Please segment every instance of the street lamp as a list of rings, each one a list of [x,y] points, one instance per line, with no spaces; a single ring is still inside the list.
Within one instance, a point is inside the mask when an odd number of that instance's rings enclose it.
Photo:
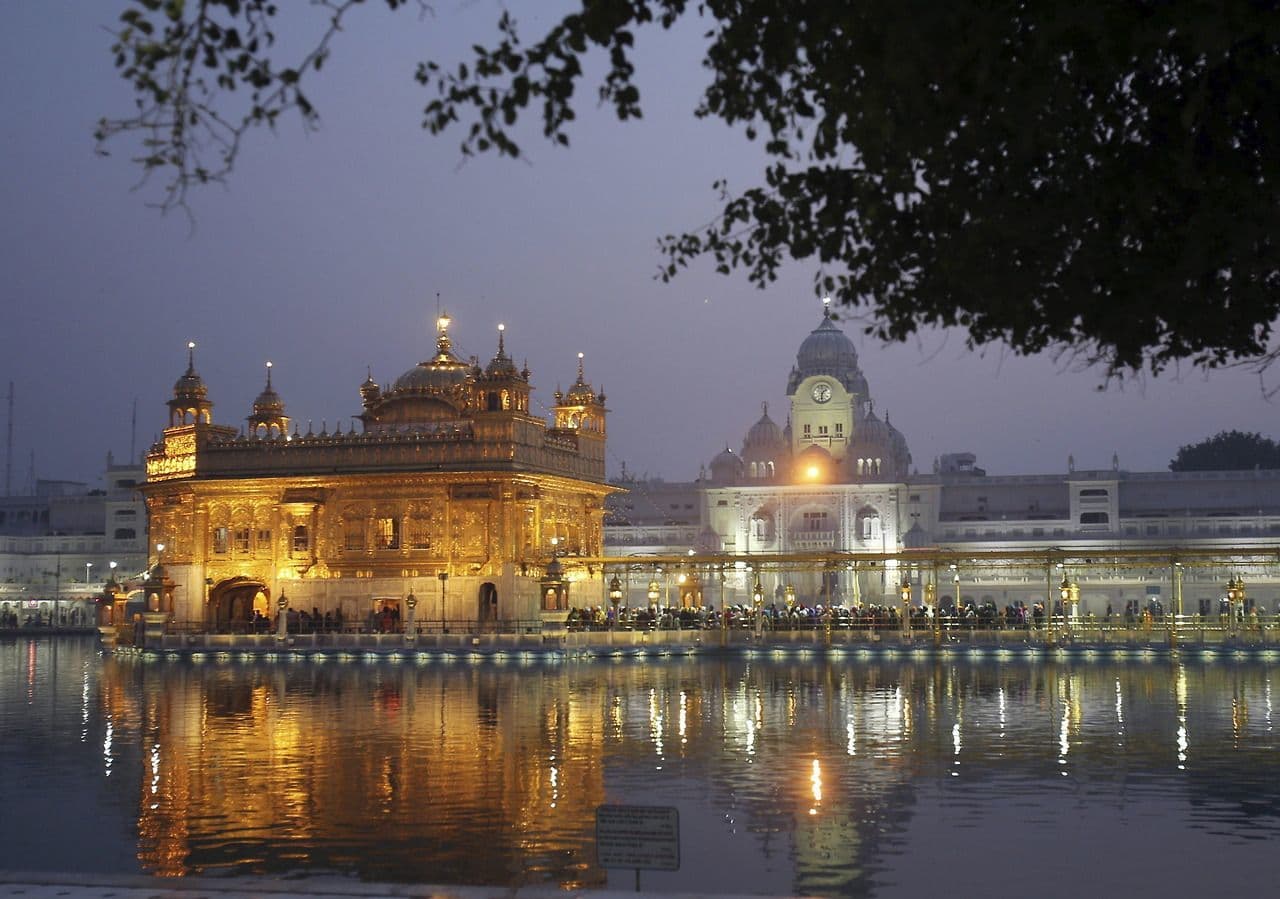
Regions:
[[[912,586],[909,577],[905,575],[900,587],[900,592],[903,603],[903,628],[904,632],[909,631],[910,625],[910,607],[912,595]]]
[[[623,596],[622,586],[620,581],[615,573],[609,583],[608,597],[613,609],[613,617],[614,627],[618,622],[619,607]]]
[[[85,562],[86,575],[85,582],[86,584],[90,583],[90,570],[94,564],[91,562]]]
[[[752,602],[755,614],[754,625],[755,635],[757,639],[762,638],[763,624],[763,612],[764,592],[758,572],[755,576],[754,584],[752,590]]]
[[[440,617],[442,629],[447,626],[445,624],[446,616],[445,612],[446,608],[446,587],[449,576],[448,571],[440,571],[437,576],[441,584],[440,593]]]
[[[1239,602],[1241,611],[1240,616],[1242,618],[1246,594],[1245,584],[1241,575],[1229,579],[1228,584],[1227,596],[1229,601],[1229,613],[1231,618],[1230,629],[1235,632],[1238,619],[1235,605]]]

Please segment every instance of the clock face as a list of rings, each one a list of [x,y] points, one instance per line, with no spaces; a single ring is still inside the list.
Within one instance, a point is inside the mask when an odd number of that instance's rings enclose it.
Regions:
[[[829,401],[832,395],[831,387],[828,383],[820,382],[813,386],[811,393],[814,400],[819,403],[825,403]]]

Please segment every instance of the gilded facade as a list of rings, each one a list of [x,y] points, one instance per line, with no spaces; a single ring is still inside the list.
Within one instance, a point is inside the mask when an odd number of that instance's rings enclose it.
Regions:
[[[551,423],[530,413],[530,372],[513,364],[500,329],[497,352],[486,366],[457,358],[448,333],[449,318],[438,319],[435,353],[383,388],[370,377],[359,387],[361,410],[350,430],[298,433],[269,375],[242,429],[215,423],[206,386],[195,370],[193,349],[169,403],[169,425],[148,455],[146,495],[155,560],[174,584],[171,615],[178,625],[234,630],[251,626],[257,612],[270,619],[280,604],[357,624],[384,608],[400,609],[412,594],[418,622],[534,623],[545,614],[562,620],[562,609],[545,609],[539,583],[554,555],[577,577],[571,558],[601,556],[603,500],[614,489],[605,483],[606,398],[586,381],[580,355],[577,379],[567,392],[556,391]]]

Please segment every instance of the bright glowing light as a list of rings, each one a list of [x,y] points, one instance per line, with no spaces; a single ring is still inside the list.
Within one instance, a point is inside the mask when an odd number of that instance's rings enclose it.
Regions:
[[[820,472],[819,468],[815,465],[808,466],[807,473],[808,477],[812,479],[817,478]]]
[[[437,320],[436,324],[439,331],[444,333],[451,324],[451,318],[446,314],[442,314]]]
[[[501,332],[505,331],[505,324],[499,322],[498,326],[498,330]]]
[[[188,341],[188,346],[189,350],[193,350],[194,349],[196,344],[192,341]]]

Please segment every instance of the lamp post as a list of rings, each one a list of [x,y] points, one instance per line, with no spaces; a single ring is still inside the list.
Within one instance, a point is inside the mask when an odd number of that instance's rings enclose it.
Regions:
[[[442,628],[446,628],[445,621],[446,597],[446,587],[449,576],[448,571],[440,571],[437,576],[440,582],[440,618]]]
[[[903,603],[903,634],[909,634],[912,591],[912,586],[908,575],[904,577],[900,587],[900,592]]]
[[[1070,620],[1071,584],[1068,575],[1064,572],[1060,586],[1060,597],[1063,614],[1064,631],[1069,638],[1070,635]]]
[[[85,565],[86,573],[85,582],[86,584],[90,583],[90,571],[93,565],[93,562],[86,562]]]
[[[619,622],[619,609],[623,594],[621,582],[615,573],[609,583],[608,597],[613,610],[613,626],[616,627]]]
[[[415,638],[417,629],[416,624],[416,607],[418,603],[417,597],[413,593],[412,587],[410,587],[406,600],[407,612],[407,620],[404,632],[407,641]]]
[[[756,639],[761,640],[763,631],[763,611],[764,593],[758,572],[756,572],[754,583],[752,590],[752,602],[755,616],[754,621],[754,630]]]
[[[1228,579],[1227,595],[1229,602],[1230,632],[1234,634],[1237,630],[1237,623],[1243,616],[1243,610],[1246,597],[1245,585],[1242,576],[1235,576]],[[1240,612],[1237,614],[1237,603],[1240,603]]]
[[[941,645],[941,628],[939,612],[937,606],[936,567],[931,575],[933,579],[925,586],[925,604],[933,618],[933,628],[935,645]]]

